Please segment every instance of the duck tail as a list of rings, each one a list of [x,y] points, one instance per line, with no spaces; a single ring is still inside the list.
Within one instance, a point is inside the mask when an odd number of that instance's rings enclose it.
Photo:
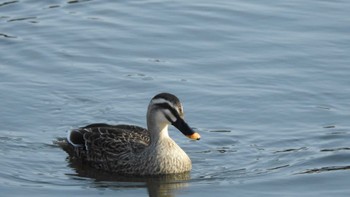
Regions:
[[[57,138],[57,139],[53,141],[53,144],[58,146],[63,149],[63,150],[69,154],[69,156],[73,156],[74,155],[74,151],[72,147],[68,142],[67,139],[62,137],[63,138]]]

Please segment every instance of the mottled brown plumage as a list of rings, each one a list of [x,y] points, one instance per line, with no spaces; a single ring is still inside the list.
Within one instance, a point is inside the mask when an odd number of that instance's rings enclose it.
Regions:
[[[80,160],[94,168],[121,174],[134,175],[154,175],[180,173],[190,171],[192,166],[191,161],[187,155],[168,135],[168,124],[172,124],[187,136],[193,136],[194,132],[183,120],[183,111],[181,103],[176,96],[167,93],[163,93],[155,96],[150,102],[147,114],[147,118],[148,130],[137,126],[127,125],[110,125],[101,123],[93,124],[70,131],[66,139],[57,143],[69,154],[72,159]]]

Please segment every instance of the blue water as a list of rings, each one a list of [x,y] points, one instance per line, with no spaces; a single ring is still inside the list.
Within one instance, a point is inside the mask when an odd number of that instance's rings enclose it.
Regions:
[[[0,0],[0,196],[60,196],[65,195],[112,196],[215,196],[348,196],[350,192],[348,184],[350,175],[350,88],[350,20],[350,2],[313,0],[307,1],[245,1],[241,0],[197,1],[161,1],[155,0],[137,1],[55,0],[51,1],[15,0]],[[156,94],[165,91],[177,95],[183,103],[187,122],[201,134],[202,138],[199,142],[189,141],[172,127],[170,134],[192,159],[193,169],[189,177],[182,179],[125,179],[87,172],[69,162],[66,154],[51,142],[58,137],[66,136],[66,130],[96,122],[104,122],[114,124],[124,123],[145,126],[145,114],[149,100]]]

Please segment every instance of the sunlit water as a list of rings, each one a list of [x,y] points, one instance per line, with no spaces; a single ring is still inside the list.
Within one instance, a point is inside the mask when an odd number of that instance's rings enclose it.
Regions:
[[[175,196],[280,196],[348,196],[350,192],[348,184],[350,179],[350,88],[350,27],[350,1],[307,1],[206,1],[68,1],[0,0],[0,196],[60,196],[64,195]],[[172,127],[170,134],[192,159],[193,169],[190,174],[167,177],[131,178],[108,174],[71,163],[64,152],[51,142],[58,137],[65,136],[67,130],[94,122],[123,123],[145,126],[145,114],[149,100],[156,94],[164,91],[174,93],[183,101],[187,122],[203,136],[200,141],[190,141]]]

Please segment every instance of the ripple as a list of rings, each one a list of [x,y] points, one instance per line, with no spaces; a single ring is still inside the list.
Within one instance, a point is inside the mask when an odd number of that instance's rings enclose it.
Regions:
[[[329,167],[325,167],[309,169],[299,173],[295,173],[298,174],[307,174],[320,173],[333,171],[350,170],[350,166],[331,166]]]
[[[323,126],[323,128],[330,129],[332,129],[336,127],[335,125],[325,125],[327,126]]]
[[[220,153],[226,153],[233,152],[237,152],[237,150],[236,149],[232,149],[232,147],[222,147],[215,150],[218,151]]]
[[[232,131],[230,130],[211,130],[208,132],[212,132],[223,133],[228,133]]]
[[[131,74],[127,74],[126,77],[131,78],[140,79],[144,81],[150,81],[154,80],[154,78],[150,76],[145,75],[147,74],[139,73],[129,73]]]
[[[71,4],[80,3],[85,2],[92,1],[90,0],[70,0],[66,3]]]
[[[29,22],[33,23],[37,23],[38,22],[31,19],[36,19],[38,18],[34,16],[32,17],[23,17],[15,18],[7,20],[7,22],[12,22],[21,21],[32,20]]]
[[[322,149],[319,151],[324,152],[330,152],[345,151],[349,151],[350,149],[350,148],[346,147],[341,147],[343,148],[334,148]]]
[[[51,5],[47,7],[51,9],[54,8],[58,8],[62,6],[59,5]]]
[[[305,150],[309,149],[306,147],[303,147],[299,148],[291,148],[283,150],[273,152],[276,153],[281,153],[292,152],[296,152],[304,150]]]
[[[269,171],[279,170],[277,169],[285,168],[291,166],[288,164],[284,165],[278,166],[276,167],[266,169]]]
[[[8,35],[9,34],[0,33],[0,37],[3,36],[1,37],[10,38],[18,38],[16,36]]]
[[[0,2],[0,7],[7,5],[14,4],[12,3],[17,3],[20,1],[9,1],[1,3]]]

